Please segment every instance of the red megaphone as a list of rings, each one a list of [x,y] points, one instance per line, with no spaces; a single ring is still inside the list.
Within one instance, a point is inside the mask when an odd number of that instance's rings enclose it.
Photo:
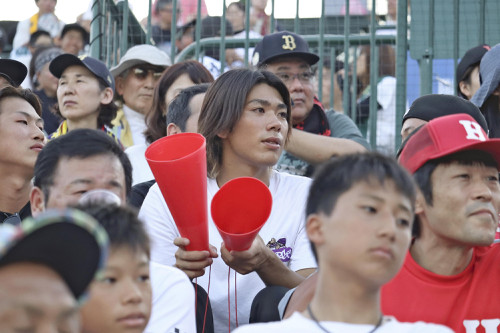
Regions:
[[[208,221],[207,188],[206,143],[204,137],[197,133],[181,133],[162,138],[152,143],[145,152],[145,156],[176,224],[181,236],[189,239],[190,243],[186,250],[193,251],[209,250],[208,243]]]
[[[243,251],[249,249],[256,236],[269,217],[272,207],[272,196],[267,186],[262,182],[256,178],[244,177],[240,178],[236,178],[224,184],[214,196],[211,203],[211,212],[213,220],[224,242],[225,246],[228,250]]]

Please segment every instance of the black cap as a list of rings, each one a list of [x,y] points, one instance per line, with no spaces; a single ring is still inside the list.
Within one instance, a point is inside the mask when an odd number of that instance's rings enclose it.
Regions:
[[[436,118],[448,115],[463,113],[465,113],[473,117],[486,133],[488,133],[488,126],[484,117],[479,108],[469,101],[459,97],[451,95],[437,94],[432,94],[428,95],[425,95],[418,98],[413,102],[410,108],[404,116],[402,122],[403,124],[407,118],[417,118],[425,121],[429,121]]]
[[[460,61],[457,66],[456,73],[456,83],[458,88],[457,91],[460,96],[465,97],[460,92],[458,84],[465,79],[464,75],[469,68],[475,66],[479,65],[482,58],[487,51],[490,50],[490,46],[486,44],[482,44],[484,45],[477,46],[468,50],[464,55]]]
[[[106,261],[109,241],[105,230],[90,216],[74,209],[67,209],[62,211],[47,211],[34,218],[25,219],[22,223],[16,226],[5,224],[0,226],[0,268],[11,264],[27,262],[38,263],[48,267],[57,272],[66,283],[69,289],[77,300],[82,301],[85,297],[88,286]]]
[[[88,43],[89,35],[87,31],[81,25],[77,23],[73,23],[69,24],[66,24],[63,28],[60,35],[61,40],[68,31],[75,30],[81,33],[82,37],[83,40],[85,44]]]
[[[114,79],[110,72],[104,63],[94,58],[84,55],[78,57],[74,55],[66,53],[59,56],[52,60],[49,66],[49,70],[55,77],[60,78],[65,69],[71,66],[75,65],[84,66],[89,70],[107,86],[113,89],[114,92],[115,86]]]
[[[22,63],[18,61],[10,59],[0,59],[0,76],[1,76],[8,80],[10,84],[16,87],[19,87],[26,77],[28,72],[26,66]]]
[[[188,29],[193,28],[196,26],[196,18],[195,18],[181,26],[177,27],[177,34],[176,32],[177,38],[180,38]]]
[[[217,37],[221,35],[222,28],[221,21],[221,17],[206,16],[201,22],[201,38]],[[233,35],[233,31],[231,23],[226,19],[225,23],[226,25],[225,30],[226,28],[226,36],[230,36]]]
[[[270,63],[280,58],[296,57],[304,60],[310,65],[316,64],[319,60],[319,56],[309,51],[308,43],[300,36],[294,33],[286,31],[265,35],[263,38],[255,47],[252,59],[252,65],[257,66]]]

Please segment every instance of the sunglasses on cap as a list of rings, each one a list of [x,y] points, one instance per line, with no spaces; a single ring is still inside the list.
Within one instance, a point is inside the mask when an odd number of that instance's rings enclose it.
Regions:
[[[132,69],[131,70],[131,71],[137,79],[144,80],[145,80],[151,72],[152,75],[154,80],[156,81],[160,78],[163,73],[163,69],[155,69],[140,67],[136,67]]]

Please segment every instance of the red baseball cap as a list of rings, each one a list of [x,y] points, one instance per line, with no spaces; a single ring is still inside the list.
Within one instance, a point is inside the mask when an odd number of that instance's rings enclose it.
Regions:
[[[462,113],[436,118],[424,125],[412,136],[408,139],[399,156],[399,163],[412,173],[416,172],[419,168],[423,166],[426,162],[458,152],[468,150],[477,150],[489,153],[495,160],[500,167],[500,139],[489,139],[486,133],[473,117],[467,114]]]

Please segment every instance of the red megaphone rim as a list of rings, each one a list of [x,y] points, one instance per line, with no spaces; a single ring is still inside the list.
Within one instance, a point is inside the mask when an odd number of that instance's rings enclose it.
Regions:
[[[173,135],[167,136],[157,140],[150,145],[146,150],[145,155],[146,160],[156,162],[165,162],[163,163],[173,162],[188,158],[197,153],[197,151],[205,145],[205,139],[200,133],[180,133]],[[171,147],[175,147],[175,149],[168,149]]]
[[[216,227],[227,235],[237,237],[248,235],[260,230],[270,216],[272,208],[272,196],[267,186],[261,181],[255,178],[249,177],[240,177],[231,180],[222,186],[214,196],[211,203],[211,213]],[[255,226],[250,230],[240,231],[228,230],[228,226],[241,230],[237,224],[229,224],[228,219],[232,222],[239,220],[238,215],[244,220],[248,212],[255,217],[255,221],[251,221]],[[245,227],[245,225],[240,225],[240,227]],[[231,215],[230,219],[227,215]]]

